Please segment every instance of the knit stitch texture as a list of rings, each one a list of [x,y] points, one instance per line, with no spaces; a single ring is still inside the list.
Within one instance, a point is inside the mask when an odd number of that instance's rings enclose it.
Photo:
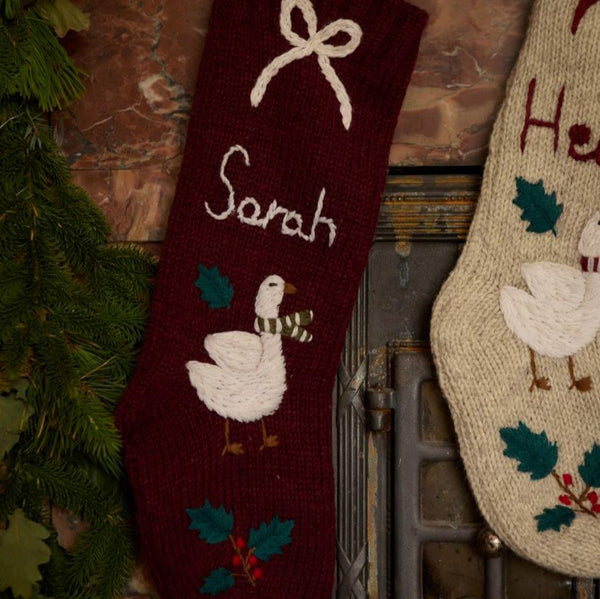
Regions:
[[[598,196],[600,185],[600,79],[594,75],[600,68],[600,52],[597,35],[600,25],[600,6],[574,0],[537,0],[532,11],[528,33],[508,86],[507,94],[493,131],[482,191],[466,247],[436,302],[433,314],[431,339],[440,382],[451,409],[467,474],[482,514],[502,540],[517,553],[545,567],[570,575],[596,577],[600,575],[600,510],[596,488],[600,481],[600,364],[597,334],[600,323],[600,276],[593,267],[600,252],[600,218]],[[577,28],[571,27],[578,9]]]
[[[222,589],[223,596],[248,599],[330,599],[332,590],[335,549],[334,495],[331,432],[331,393],[346,330],[374,232],[387,170],[388,154],[397,117],[415,61],[426,13],[400,0],[312,0],[318,31],[341,18],[357,23],[362,34],[353,52],[319,60],[320,44],[343,45],[348,41],[345,33],[311,46],[311,51],[273,71],[259,102],[251,103],[251,92],[265,67],[292,48],[280,26],[280,11],[290,0],[215,0],[195,93],[182,168],[171,213],[146,338],[134,379],[126,393],[117,417],[125,448],[125,460],[135,499],[141,541],[163,599],[191,599],[208,590]],[[284,394],[277,411],[262,420],[268,431],[265,444],[260,422],[228,421],[228,433],[240,446],[222,456],[225,418],[207,407],[190,382],[185,363],[196,361],[196,373],[211,361],[204,344],[207,336],[231,332],[257,335],[262,343],[282,348],[286,380],[275,389]],[[279,335],[277,317],[297,313],[313,339]],[[257,314],[255,302],[260,285],[267,295],[272,285],[282,309]],[[221,338],[210,337],[223,366],[213,365],[215,377],[234,383],[226,366],[232,356],[218,352]],[[292,30],[302,39],[311,34],[300,9],[291,11]],[[258,341],[240,335],[251,353]],[[249,557],[249,540],[261,546]],[[240,360],[239,369],[252,369],[248,360]],[[330,82],[340,80],[346,96]]]

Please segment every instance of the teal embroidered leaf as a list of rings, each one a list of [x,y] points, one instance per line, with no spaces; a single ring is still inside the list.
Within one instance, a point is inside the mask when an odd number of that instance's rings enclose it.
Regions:
[[[199,538],[205,541],[209,544],[216,544],[228,539],[232,532],[234,520],[232,512],[226,512],[224,507],[214,508],[207,499],[205,503],[201,508],[191,508],[186,511],[191,520],[189,530],[199,530]]]
[[[538,532],[543,532],[549,530],[553,530],[560,532],[561,525],[562,526],[570,527],[575,517],[575,513],[572,509],[565,506],[557,505],[552,508],[545,508],[542,513],[534,517],[537,521],[537,528]]]
[[[600,488],[600,446],[595,443],[592,449],[584,454],[584,462],[578,469],[581,477],[585,483],[591,487]]]
[[[234,290],[227,277],[220,274],[218,266],[208,268],[202,265],[198,265],[199,277],[194,284],[201,290],[201,299],[207,302],[210,309],[229,308],[233,297]]]
[[[520,177],[516,177],[517,196],[512,202],[522,210],[521,220],[530,222],[527,228],[527,232],[542,233],[551,231],[555,237],[557,235],[556,224],[563,211],[563,204],[557,204],[556,193],[547,194],[542,179],[535,183],[531,183]]]
[[[212,571],[204,580],[204,584],[199,590],[199,592],[215,596],[232,588],[234,584],[234,578],[231,572],[225,568],[220,568]]]
[[[500,436],[507,446],[503,453],[508,457],[519,461],[518,471],[529,473],[532,480],[539,480],[548,476],[555,467],[558,459],[558,449],[556,443],[551,443],[544,431],[537,433],[532,432],[523,422],[519,422],[518,428],[500,428]]]
[[[258,529],[251,528],[249,536],[248,546],[254,549],[254,555],[264,561],[268,561],[273,555],[282,554],[281,548],[291,542],[291,532],[295,523],[293,520],[280,521],[277,515],[268,524],[264,522],[260,524]]]

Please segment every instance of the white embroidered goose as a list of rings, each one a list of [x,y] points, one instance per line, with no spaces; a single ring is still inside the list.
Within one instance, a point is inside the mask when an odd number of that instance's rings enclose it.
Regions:
[[[279,318],[279,307],[285,295],[296,293],[296,289],[277,275],[271,275],[262,282],[256,296],[255,307],[256,316],[255,329],[259,334],[237,331],[226,332],[207,335],[204,342],[205,349],[216,364],[201,363],[196,361],[186,362],[190,380],[202,403],[225,419],[225,446],[222,453],[242,454],[243,444],[229,442],[229,418],[245,423],[261,420],[263,440],[261,448],[277,446],[279,442],[277,436],[267,434],[263,418],[272,415],[279,407],[286,389],[286,367],[282,347],[282,334],[303,342],[310,341],[312,336],[300,326],[312,322],[312,312],[308,311]]]
[[[521,271],[531,293],[512,287],[503,287],[500,296],[500,306],[509,329],[528,346],[533,379],[529,390],[536,388],[547,390],[551,388],[547,378],[537,376],[535,353],[552,358],[568,358],[568,368],[571,381],[570,389],[575,388],[580,391],[589,391],[592,386],[591,377],[575,378],[573,355],[593,342],[600,327],[600,212],[597,212],[586,224],[581,235],[578,248],[581,255],[581,271],[566,265],[547,262],[522,264]]]

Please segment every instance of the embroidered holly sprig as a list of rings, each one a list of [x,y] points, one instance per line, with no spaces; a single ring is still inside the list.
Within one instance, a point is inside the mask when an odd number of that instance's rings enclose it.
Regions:
[[[212,571],[204,579],[200,592],[214,596],[228,590],[234,586],[236,577],[245,578],[252,587],[265,576],[260,562],[268,562],[272,556],[282,554],[282,548],[292,542],[291,533],[295,523],[291,520],[281,521],[277,515],[268,523],[262,522],[257,529],[250,528],[247,543],[243,536],[233,536],[234,519],[232,512],[227,512],[223,506],[214,508],[207,499],[201,508],[191,508],[186,511],[191,520],[189,529],[199,531],[199,538],[211,545],[229,541],[233,549],[231,560],[232,570],[222,567]]]
[[[556,224],[563,211],[563,205],[558,203],[555,191],[549,194],[545,189],[542,179],[536,183],[532,183],[521,177],[516,177],[517,196],[513,199],[513,203],[522,210],[521,220],[528,222],[527,232],[542,234],[550,231],[556,238],[557,234]]]
[[[544,479],[549,476],[553,477],[561,492],[558,496],[559,503],[553,507],[544,509],[542,513],[535,516],[538,533],[550,530],[560,531],[562,526],[570,527],[577,514],[583,514],[597,519],[600,512],[599,496],[595,488],[600,488],[600,445],[594,443],[592,449],[584,454],[583,462],[577,468],[582,481],[577,491],[572,473],[560,473],[555,470],[558,459],[558,447],[556,442],[550,442],[545,431],[535,433],[521,421],[517,428],[508,427],[500,429],[500,436],[506,445],[504,455],[519,462],[518,471],[528,473],[533,481]]]

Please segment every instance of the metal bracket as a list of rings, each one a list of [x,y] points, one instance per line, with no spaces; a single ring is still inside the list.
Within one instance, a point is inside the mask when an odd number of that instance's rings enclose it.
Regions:
[[[392,427],[394,396],[394,391],[391,389],[368,389],[366,395],[366,426],[369,431],[374,432],[390,432]]]

